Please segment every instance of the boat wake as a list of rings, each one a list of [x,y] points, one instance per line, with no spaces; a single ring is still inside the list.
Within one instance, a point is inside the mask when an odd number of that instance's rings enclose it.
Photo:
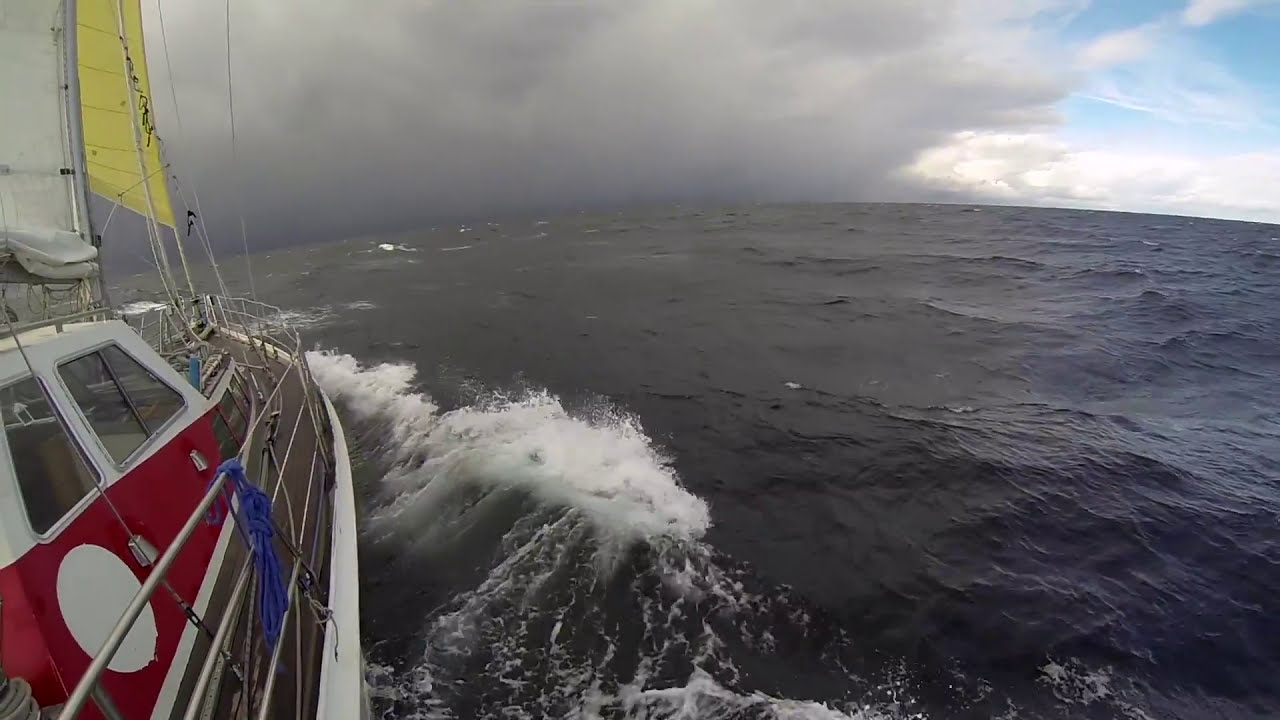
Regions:
[[[477,546],[487,547],[480,562],[490,561],[469,585],[455,578],[424,619],[419,637],[399,644],[400,657],[381,657],[371,680],[377,696],[396,717],[557,716],[671,718],[712,717],[840,718],[848,716],[832,702],[796,701],[744,686],[751,669],[740,666],[740,655],[767,655],[808,644],[840,646],[842,637],[825,638],[808,611],[783,588],[766,588],[744,567],[733,564],[700,539],[711,523],[707,503],[681,486],[673,469],[630,416],[602,407],[588,417],[572,417],[553,396],[536,392],[514,400],[496,395],[475,406],[442,413],[429,398],[413,391],[414,367],[400,363],[363,367],[351,356],[315,352],[308,356],[318,381],[366,430],[357,433],[374,453],[380,475],[367,524],[374,543],[393,544],[415,558],[419,568],[476,560]]]
[[[316,378],[352,420],[366,505],[364,605],[375,701],[385,718],[547,717],[620,718],[899,718],[928,716],[918,699],[919,680],[908,668],[857,646],[840,622],[786,587],[769,582],[704,541],[711,523],[708,504],[686,488],[634,418],[607,406],[572,414],[545,391],[509,397],[494,393],[469,407],[443,412],[415,387],[415,367],[405,364],[362,365],[347,354],[316,352],[308,355]],[[1063,705],[1094,707],[1106,688],[1072,680],[1090,670],[1054,664],[1042,671]],[[1018,715],[979,680],[977,697],[953,699],[968,709]]]
[[[383,481],[393,500],[374,515],[374,525],[386,526],[431,509],[445,496],[476,489],[524,492],[547,506],[571,508],[601,532],[624,544],[643,539],[693,540],[702,535],[711,522],[706,502],[681,487],[675,473],[632,418],[601,408],[592,418],[571,418],[555,397],[539,392],[514,400],[495,395],[476,406],[441,414],[429,399],[412,391],[414,369],[407,365],[385,364],[366,369],[347,355],[313,354],[309,357],[319,382],[362,421],[382,421],[390,431],[379,450],[391,469]]]

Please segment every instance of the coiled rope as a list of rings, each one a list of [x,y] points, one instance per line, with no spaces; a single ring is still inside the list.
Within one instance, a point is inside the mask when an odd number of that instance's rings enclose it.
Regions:
[[[40,720],[40,708],[32,696],[31,688],[26,681],[20,678],[9,679],[0,669],[0,720]]]
[[[240,461],[233,457],[219,465],[215,479],[225,472],[230,484],[230,490],[239,500],[239,510],[232,513],[230,497],[223,492],[210,508],[205,522],[218,525],[226,514],[234,514],[235,520],[250,547],[254,569],[257,575],[256,602],[267,648],[273,650],[280,636],[289,602],[282,564],[273,542],[275,531],[273,522],[271,501],[267,494],[248,481]]]

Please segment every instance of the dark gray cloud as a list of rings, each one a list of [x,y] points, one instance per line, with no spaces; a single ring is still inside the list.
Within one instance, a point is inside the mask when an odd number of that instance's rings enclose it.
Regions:
[[[1001,0],[591,0],[564,2],[501,0],[318,0],[304,4],[231,0],[238,154],[234,168],[229,157],[223,7],[217,3],[164,0],[165,25],[182,123],[174,116],[157,22],[150,21],[149,51],[161,128],[180,176],[194,182],[220,244],[239,244],[232,191],[240,195],[254,244],[375,232],[446,220],[669,201],[910,199],[916,189],[894,174],[921,151],[964,129],[1028,129],[1054,122],[1051,106],[1068,90],[1066,80],[1029,61],[1035,32],[1024,22],[1063,8],[1052,0],[1014,3]]]

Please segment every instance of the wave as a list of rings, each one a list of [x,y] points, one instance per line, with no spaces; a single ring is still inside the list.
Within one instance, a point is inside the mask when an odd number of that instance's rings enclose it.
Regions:
[[[1039,270],[1048,267],[1045,263],[1038,261],[1008,256],[998,255],[993,255],[982,258],[958,258],[963,262],[975,262],[984,264],[988,263],[1000,266],[1011,268],[1031,270]]]
[[[307,356],[319,383],[337,399],[343,400],[363,419],[382,418],[392,429],[391,449],[399,466],[396,474],[417,487],[406,487],[389,512],[398,514],[429,489],[436,494],[442,485],[469,484],[522,490],[544,502],[576,508],[595,522],[600,529],[637,539],[650,539],[661,536],[685,539],[699,538],[711,524],[707,503],[682,487],[668,461],[660,454],[632,416],[599,407],[591,418],[570,417],[558,399],[546,392],[532,392],[514,400],[497,394],[477,405],[442,413],[426,396],[411,390],[416,371],[412,365],[387,363],[367,368],[350,356],[316,351]]]
[[[369,650],[375,663],[369,679],[383,717],[411,718],[516,717],[813,719],[933,717],[935,705],[991,717],[1005,711],[1033,712],[1046,701],[1059,709],[1071,706],[1108,716],[1125,715],[1130,690],[1109,685],[1107,669],[1045,659],[1026,670],[1040,669],[1039,695],[1008,695],[983,680],[950,675],[951,661],[911,668],[852,637],[852,623],[718,551],[705,538],[712,523],[707,502],[684,487],[671,465],[632,416],[603,405],[573,414],[546,391],[527,391],[511,398],[491,391],[471,406],[445,411],[416,386],[416,367],[405,362],[367,365],[339,352],[311,352],[307,356],[317,380],[352,419],[358,446],[372,441],[380,476],[373,491],[380,496],[361,552],[386,554],[386,562],[366,562],[366,586],[374,588],[367,610],[377,624],[384,616],[400,615]]]
[[[711,524],[707,503],[682,487],[670,466],[630,416],[598,407],[587,417],[572,417],[552,395],[533,391],[515,400],[494,394],[479,405],[444,412],[414,385],[416,368],[403,362],[365,366],[347,354],[311,351],[307,358],[320,385],[360,424],[371,424],[386,471],[381,489],[388,499],[371,520],[396,542],[414,543],[430,523],[466,525],[452,540],[456,558],[471,557],[463,548],[487,545],[498,548],[479,581],[452,588],[410,644],[417,649],[376,668],[370,678],[377,699],[398,717],[447,718],[514,712],[516,717],[739,718],[881,718],[865,703],[795,700],[759,689],[740,689],[745,674],[734,658],[743,650],[767,656],[825,644],[834,652],[849,642],[841,633],[824,633],[816,614],[784,588],[764,584],[743,565],[729,561],[700,539]],[[514,490],[534,502],[515,513],[497,540],[480,537],[493,529],[499,495]],[[816,670],[836,674],[833,687],[852,686],[837,663]]]
[[[973,257],[956,255],[904,252],[850,257],[801,254],[766,259],[760,262],[765,265],[800,269],[817,272],[834,277],[841,277],[866,273],[885,273],[905,265],[932,266],[944,266],[954,271],[967,270],[989,274],[1007,274],[1020,275],[1037,273],[1048,268],[1046,264],[1035,260],[999,255]],[[744,254],[764,255],[763,251],[755,248],[744,248]]]
[[[1212,315],[1206,309],[1191,300],[1188,295],[1167,287],[1163,290],[1147,288],[1137,294],[1111,298],[1108,304],[1080,315],[1085,318],[1106,318],[1123,324],[1125,330],[1159,329],[1185,322],[1203,319]]]
[[[1083,280],[1091,282],[1105,283],[1111,281],[1129,283],[1140,280],[1145,279],[1147,274],[1142,268],[1094,267],[1082,269],[1064,276],[1062,279],[1067,281],[1078,280]]]
[[[332,308],[325,306],[303,309],[283,309],[264,319],[267,323],[283,327],[298,328],[319,326],[327,323],[335,318]]]
[[[139,315],[169,307],[166,303],[144,300],[139,300],[126,303],[122,305],[118,308],[118,312],[122,315],[129,316]]]
[[[601,696],[587,710],[593,710],[613,704],[621,707],[627,717],[644,718],[648,720],[694,720],[702,718],[767,718],[781,720],[865,720],[893,717],[889,713],[870,709],[847,714],[824,703],[777,698],[762,692],[738,693],[724,687],[706,672],[696,669],[684,685],[669,688],[639,689],[629,687],[617,697]]]

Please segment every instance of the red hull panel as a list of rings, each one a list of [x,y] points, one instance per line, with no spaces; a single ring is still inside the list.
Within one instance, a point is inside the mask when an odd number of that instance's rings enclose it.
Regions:
[[[3,599],[3,664],[7,671],[30,681],[42,706],[61,703],[87,668],[95,648],[82,648],[64,619],[58,595],[58,574],[67,553],[84,544],[101,546],[124,561],[141,583],[150,570],[139,566],[127,547],[131,533],[145,538],[163,554],[207,489],[215,471],[219,453],[209,412],[123,476],[105,491],[110,503],[98,496],[52,539],[36,545],[12,565],[0,570],[0,595]],[[174,656],[181,636],[189,621],[169,592],[162,585],[150,601],[157,632],[154,658],[141,669],[129,673],[107,671],[102,684],[125,717],[139,720],[150,717],[162,686],[175,661]],[[171,587],[187,604],[194,604],[210,563],[222,524],[199,526],[166,576]],[[190,457],[193,449],[206,459],[208,467],[198,471]],[[95,587],[74,584],[75,591],[93,595]],[[89,707],[83,717],[96,717],[98,713]]]

